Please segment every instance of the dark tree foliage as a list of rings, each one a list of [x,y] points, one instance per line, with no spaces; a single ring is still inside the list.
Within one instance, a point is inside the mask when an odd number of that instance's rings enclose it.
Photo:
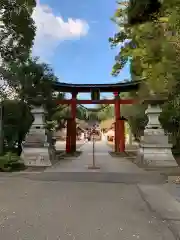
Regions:
[[[33,119],[33,117],[28,106],[24,103],[20,101],[16,100],[5,100],[3,103],[3,122],[4,138],[4,142],[6,150],[16,151],[20,156],[21,152],[21,144],[25,137],[25,136],[29,129],[32,123]],[[19,146],[16,149],[15,146]]]
[[[14,61],[18,61],[22,62],[27,58],[30,52],[33,42],[35,35],[35,27],[34,22],[32,18],[32,14],[33,10],[36,5],[36,0],[1,0],[0,7],[0,50],[1,58],[6,62]]]
[[[140,24],[145,22],[154,20],[159,12],[160,12],[161,4],[159,0],[130,0],[128,8],[128,23],[131,25]]]

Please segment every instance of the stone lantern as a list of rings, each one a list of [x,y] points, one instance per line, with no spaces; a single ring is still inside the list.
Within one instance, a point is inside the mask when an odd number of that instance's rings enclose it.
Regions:
[[[148,122],[146,126],[144,131],[144,135],[140,142],[139,157],[140,158],[138,158],[142,165],[153,167],[169,167],[178,166],[174,158],[171,150],[172,146],[168,141],[168,137],[165,133],[163,129],[159,120],[159,116],[162,111],[161,105],[166,101],[166,99],[162,97],[157,97],[153,95],[148,99],[144,100],[144,103],[148,105],[146,112],[145,112],[148,118]]]
[[[41,104],[37,104],[39,103],[39,99],[42,100],[41,96],[38,95],[34,102],[33,100],[34,105],[32,107],[31,112],[34,118],[34,120],[27,134],[24,142],[22,145],[22,153],[21,157],[24,162],[25,166],[51,166],[51,150],[49,145],[47,141],[47,136],[45,126],[45,112],[44,108]]]

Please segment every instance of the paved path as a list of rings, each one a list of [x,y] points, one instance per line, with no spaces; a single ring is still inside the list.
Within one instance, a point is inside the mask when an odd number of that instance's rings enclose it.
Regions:
[[[56,149],[59,150],[64,150],[65,152],[66,146],[66,141],[57,141],[56,144]],[[84,144],[84,141],[76,141],[76,144],[77,148],[78,148]]]
[[[139,173],[143,171],[137,167],[137,166],[126,159],[122,158],[123,159],[117,158],[113,158],[109,155],[109,151],[111,151],[111,148],[107,146],[108,145],[104,142],[102,141],[98,142],[98,140],[95,144],[95,159],[96,165],[100,167],[100,169],[94,171],[107,172],[119,172],[123,173],[128,172]],[[87,167],[92,165],[93,155],[92,151],[93,147],[93,146],[92,142],[88,142],[83,145],[80,149],[83,153],[77,158],[72,158],[63,160],[54,166],[47,169],[46,172],[79,172],[90,171]]]
[[[95,159],[96,165],[101,168],[93,171],[87,168],[92,165],[93,158],[92,153],[92,142],[88,142],[81,147],[82,153],[78,158],[73,157],[62,160],[53,166],[46,169],[44,173],[37,175],[33,176],[33,179],[37,179],[45,181],[64,181],[97,182],[101,182],[124,183],[160,183],[165,182],[165,177],[160,175],[156,173],[149,173],[139,168],[134,164],[130,161],[124,158],[114,158],[110,156],[108,152],[111,148],[107,146],[105,142],[96,142],[95,147]]]

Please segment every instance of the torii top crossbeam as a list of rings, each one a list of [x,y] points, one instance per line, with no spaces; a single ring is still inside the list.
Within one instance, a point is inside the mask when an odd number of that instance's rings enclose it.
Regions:
[[[72,93],[70,92],[86,93],[91,92],[92,89],[97,89],[101,92],[127,92],[135,90],[138,90],[140,85],[140,81],[130,81],[128,82],[119,83],[111,84],[78,84],[60,83],[54,83],[53,86],[54,91],[67,92]]]

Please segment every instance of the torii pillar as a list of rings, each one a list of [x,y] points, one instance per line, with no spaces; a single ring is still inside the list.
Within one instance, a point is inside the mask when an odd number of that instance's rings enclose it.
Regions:
[[[67,118],[67,128],[66,145],[66,153],[71,153],[76,152],[76,100],[77,94],[76,92],[72,92],[72,97],[70,105],[71,107],[71,116],[68,120]]]
[[[115,102],[114,106],[115,112],[115,138],[114,136],[115,144],[115,152],[120,152],[120,138],[119,129],[120,131],[119,127],[120,111],[120,101],[119,92],[114,92],[113,95],[114,93]]]
[[[72,119],[67,119],[67,123],[66,128],[67,129],[66,134],[66,153],[70,153],[71,151],[71,125]]]
[[[125,123],[123,116],[121,119],[120,106],[120,101],[119,92],[115,92],[114,94],[115,100],[115,152],[124,152],[125,150]]]
[[[71,125],[71,152],[76,152],[76,98],[78,93],[76,92],[72,92],[71,108],[71,116],[72,120]]]
[[[125,135],[125,119],[124,117],[120,117],[119,123],[119,127],[120,141],[119,146],[120,152],[125,152],[125,140],[126,142]]]

